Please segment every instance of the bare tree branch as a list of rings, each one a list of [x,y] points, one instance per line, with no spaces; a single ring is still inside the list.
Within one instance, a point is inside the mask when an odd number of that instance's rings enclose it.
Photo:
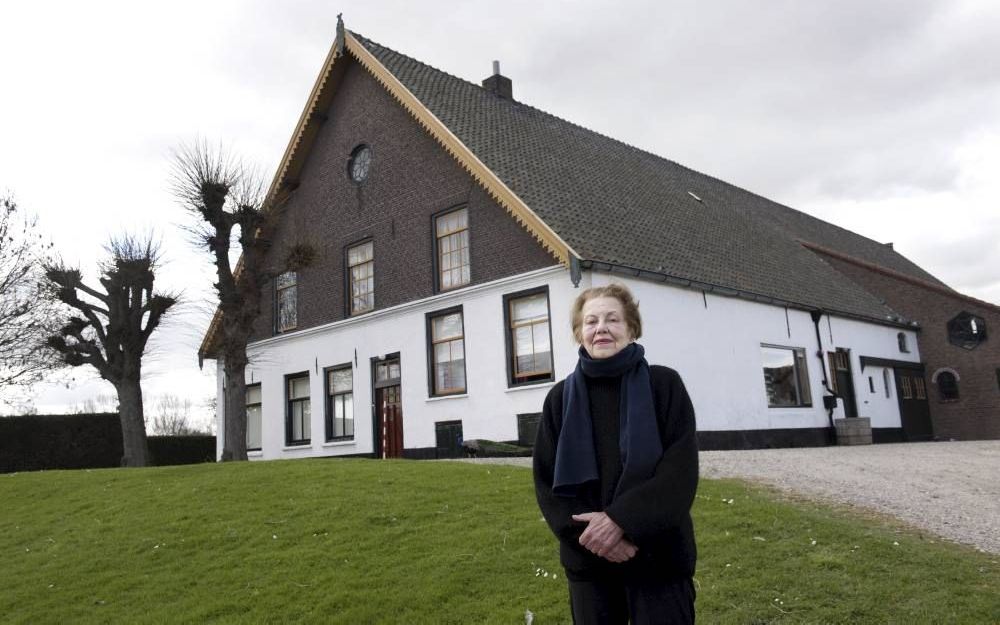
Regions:
[[[57,330],[60,313],[58,301],[44,285],[41,266],[52,259],[52,244],[44,240],[38,229],[36,219],[23,212],[11,196],[0,196],[0,392],[5,400],[14,401],[16,394],[38,381],[52,370],[60,366],[60,361],[46,346],[45,342],[48,335]]]

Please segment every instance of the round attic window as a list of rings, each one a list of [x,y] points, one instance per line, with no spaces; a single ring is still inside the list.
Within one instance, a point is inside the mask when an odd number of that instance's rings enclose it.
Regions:
[[[367,178],[370,170],[372,159],[372,149],[366,144],[359,144],[351,153],[348,165],[348,172],[352,180],[356,183],[361,183]]]

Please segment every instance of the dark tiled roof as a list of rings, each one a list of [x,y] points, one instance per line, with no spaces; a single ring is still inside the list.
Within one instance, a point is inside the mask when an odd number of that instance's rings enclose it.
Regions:
[[[584,259],[638,269],[825,310],[883,320],[897,315],[879,300],[796,242],[801,237],[926,280],[934,278],[885,246],[657,156],[576,125],[522,103],[497,96],[480,87],[391,50],[353,33],[356,38],[426,107],[543,220]]]

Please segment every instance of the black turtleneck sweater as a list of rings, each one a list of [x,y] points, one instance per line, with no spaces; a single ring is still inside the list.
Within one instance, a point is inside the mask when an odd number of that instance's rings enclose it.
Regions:
[[[615,488],[622,471],[619,443],[619,416],[621,377],[586,379],[600,479],[582,486],[574,498],[559,497],[552,493],[556,446],[562,426],[562,397],[564,381],[551,388],[546,398],[534,448],[534,471],[536,496],[544,517],[560,542],[560,558],[570,580],[589,580],[612,576],[677,578],[694,576],[696,556],[693,527],[690,515],[698,480],[698,463],[694,410],[680,376],[669,367],[650,365],[650,373],[658,428],[664,453],[650,479],[613,498]],[[589,552],[577,542],[585,526],[572,520],[571,515],[602,510],[625,531],[625,536],[637,546],[639,552],[631,561],[621,564],[613,564]]]

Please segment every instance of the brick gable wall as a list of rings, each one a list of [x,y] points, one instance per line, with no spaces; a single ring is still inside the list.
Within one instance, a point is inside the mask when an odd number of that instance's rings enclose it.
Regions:
[[[273,272],[283,272],[290,247],[303,242],[317,251],[313,262],[298,272],[297,330],[345,319],[345,247],[368,238],[374,242],[375,310],[430,296],[434,291],[432,218],[438,212],[462,205],[468,208],[472,285],[554,265],[557,261],[467,174],[362,67],[351,60],[328,112],[328,116],[303,169],[300,184],[288,203],[267,261]],[[348,161],[351,151],[362,142],[371,146],[374,156],[368,179],[359,186],[348,177]],[[274,335],[274,284],[266,287],[253,341]]]
[[[964,300],[933,291],[826,255],[820,254],[826,261],[872,293],[884,299],[890,307],[921,325],[918,337],[921,359],[926,365],[926,381],[934,434],[937,439],[1000,439],[1000,387],[996,371],[1000,366],[1000,313]],[[987,323],[987,340],[971,351],[948,343],[947,322],[963,310],[978,315]],[[930,381],[935,372],[942,368],[954,369],[959,375],[959,401],[940,402],[937,385]]]

